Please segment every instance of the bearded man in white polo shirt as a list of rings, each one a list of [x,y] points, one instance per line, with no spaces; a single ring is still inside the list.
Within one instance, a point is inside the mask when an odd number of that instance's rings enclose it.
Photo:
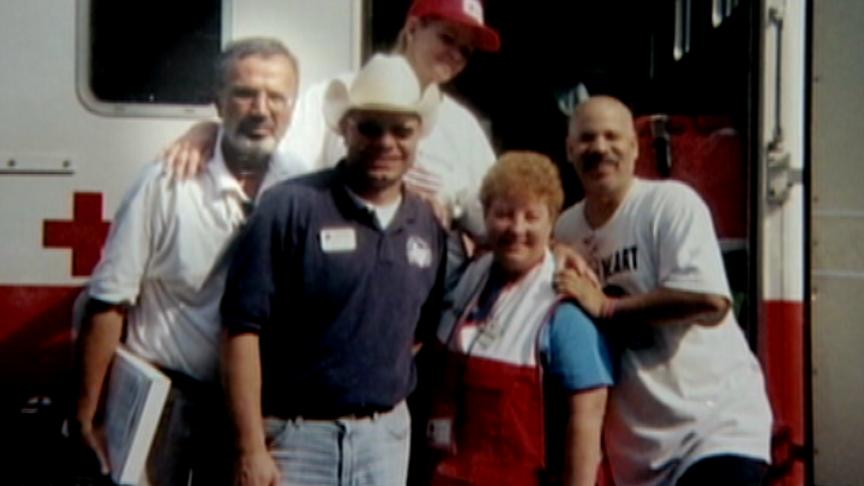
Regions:
[[[103,475],[109,470],[97,412],[112,354],[120,343],[163,370],[172,380],[172,387],[146,467],[146,482],[156,485],[196,484],[221,484],[230,480],[227,436],[222,431],[229,429],[219,382],[218,353],[220,326],[218,307],[224,286],[232,241],[257,196],[271,184],[307,170],[298,160],[274,156],[275,149],[290,123],[299,77],[296,58],[283,44],[270,38],[240,40],[228,46],[219,59],[215,98],[222,123],[211,163],[194,178],[175,182],[159,163],[148,166],[127,194],[116,215],[101,259],[88,286],[88,310],[78,343],[78,395],[72,430],[99,460]]]

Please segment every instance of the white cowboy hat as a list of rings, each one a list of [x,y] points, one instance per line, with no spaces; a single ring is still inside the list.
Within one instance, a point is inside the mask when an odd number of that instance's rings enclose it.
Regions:
[[[346,81],[337,78],[330,83],[325,94],[324,103],[324,116],[329,126],[335,131],[340,132],[340,124],[345,114],[352,110],[366,110],[417,114],[422,122],[421,134],[426,135],[433,129],[441,96],[436,84],[432,84],[423,92],[414,71],[403,57],[399,55],[376,54],[361,68],[348,87]]]

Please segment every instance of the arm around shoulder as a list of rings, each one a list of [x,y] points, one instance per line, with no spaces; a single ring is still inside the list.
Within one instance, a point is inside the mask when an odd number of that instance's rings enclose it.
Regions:
[[[647,293],[619,298],[610,299],[609,309],[607,318],[617,321],[630,321],[648,324],[660,324],[690,322],[701,325],[711,326],[721,323],[731,307],[731,303],[729,299],[721,295],[673,289],[662,287]]]
[[[703,324],[712,324],[720,322],[730,307],[731,298],[722,255],[709,208],[693,189],[681,183],[668,183],[669,189],[658,205],[656,226],[657,236],[653,244],[657,257],[656,270],[657,288],[630,304],[643,305],[660,314],[654,317],[663,320],[691,320]],[[673,310],[674,305],[679,305],[679,313]]]
[[[200,121],[193,125],[177,139],[172,142],[162,153],[160,158],[164,160],[165,168],[181,179],[192,177],[203,170],[207,162],[214,153],[214,148],[218,134],[219,123],[214,121]]]

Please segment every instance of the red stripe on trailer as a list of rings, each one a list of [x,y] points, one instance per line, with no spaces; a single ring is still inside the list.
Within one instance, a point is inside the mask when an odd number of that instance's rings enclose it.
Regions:
[[[0,286],[0,382],[4,385],[3,400],[50,392],[61,386],[71,370],[71,324],[72,306],[81,288],[77,286]]]
[[[103,220],[103,202],[101,193],[95,193],[75,192],[74,197],[72,220],[46,220],[43,225],[43,246],[50,248],[72,248],[72,276],[89,276],[100,258],[102,246],[108,234],[110,223]]]
[[[771,484],[787,486],[801,486],[805,484],[807,462],[805,406],[806,378],[809,371],[805,368],[807,352],[805,344],[807,333],[803,302],[793,301],[764,301],[762,307],[763,323],[760,329],[760,356],[765,373],[767,388],[774,412],[774,434],[772,442],[773,465],[770,472]]]

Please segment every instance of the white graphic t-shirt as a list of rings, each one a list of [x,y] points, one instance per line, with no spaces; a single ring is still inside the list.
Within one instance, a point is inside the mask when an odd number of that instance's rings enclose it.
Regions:
[[[771,413],[760,368],[731,310],[721,323],[710,327],[687,322],[658,325],[615,321],[616,331],[622,334],[621,375],[612,390],[604,429],[605,443],[617,485],[671,485],[696,460],[713,454],[736,454],[770,460]],[[575,246],[594,265],[608,295],[638,295],[661,287],[731,297],[709,210],[699,196],[690,187],[675,181],[649,181],[636,179],[620,207],[607,223],[593,229],[584,218],[584,200],[562,213],[555,230],[556,239]]]

